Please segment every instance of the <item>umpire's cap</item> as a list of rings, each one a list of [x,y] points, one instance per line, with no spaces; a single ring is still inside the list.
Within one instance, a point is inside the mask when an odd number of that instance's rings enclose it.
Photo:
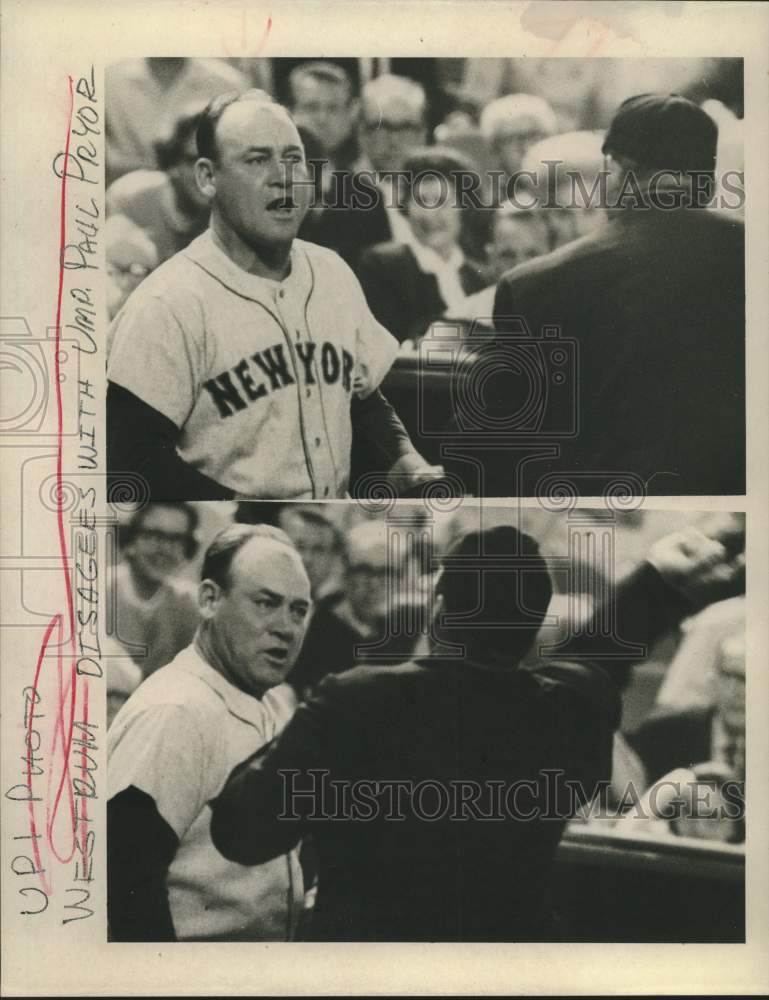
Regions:
[[[716,124],[707,113],[694,103],[677,94],[642,94],[627,99],[620,106],[607,131],[602,148],[604,153],[631,159],[645,168],[676,171],[714,171],[718,131]]]

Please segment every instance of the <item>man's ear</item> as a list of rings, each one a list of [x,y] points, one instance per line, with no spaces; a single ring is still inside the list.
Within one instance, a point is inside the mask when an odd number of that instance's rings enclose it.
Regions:
[[[216,193],[215,171],[213,162],[209,159],[204,157],[197,160],[195,164],[195,176],[198,187],[202,194],[212,200]]]
[[[205,621],[211,620],[215,615],[222,592],[220,585],[214,581],[209,579],[203,579],[198,587],[198,607],[201,618]]]

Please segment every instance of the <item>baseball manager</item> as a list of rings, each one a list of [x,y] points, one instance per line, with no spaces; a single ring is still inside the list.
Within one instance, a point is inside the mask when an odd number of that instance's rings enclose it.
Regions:
[[[410,485],[441,472],[426,466],[378,388],[397,354],[397,341],[372,317],[356,277],[334,252],[296,238],[311,192],[301,140],[289,113],[262,91],[221,94],[204,111],[198,130],[197,183],[212,205],[210,228],[146,279],[115,318],[108,362],[108,441],[110,474],[139,473],[148,481],[154,499],[329,498],[344,496],[348,486],[353,421],[385,457],[391,469]]]

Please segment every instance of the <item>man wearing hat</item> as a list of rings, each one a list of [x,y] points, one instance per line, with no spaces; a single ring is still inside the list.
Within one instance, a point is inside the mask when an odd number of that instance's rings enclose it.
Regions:
[[[238,765],[211,806],[211,836],[216,849],[232,862],[250,867],[289,851],[304,833],[314,834],[319,858],[319,885],[311,935],[320,940],[483,941],[542,940],[541,912],[557,846],[573,807],[568,787],[587,800],[612,772],[612,734],[620,720],[620,691],[634,657],[641,659],[653,639],[698,608],[743,586],[742,539],[718,528],[707,534],[695,527],[660,539],[584,629],[549,657],[532,650],[552,597],[552,580],[536,541],[508,524],[460,536],[444,558],[433,604],[432,656],[398,666],[369,666],[326,677],[270,747]],[[616,627],[612,633],[599,624],[609,613]],[[530,669],[520,665],[530,651],[535,654]],[[615,645],[617,637],[637,650]]]
[[[744,351],[744,230],[737,216],[708,210],[714,182],[717,126],[701,108],[678,95],[645,95],[630,98],[620,106],[602,142],[606,168],[592,198],[605,201],[607,224],[549,254],[519,266],[501,280],[495,300],[495,325],[499,334],[516,330],[522,316],[534,338],[546,327],[559,328],[561,338],[575,342],[577,406],[573,437],[563,436],[556,459],[533,463],[525,492],[533,492],[541,476],[554,469],[562,473],[635,473],[651,494],[741,494],[745,488]],[[486,466],[488,494],[509,494],[508,470]],[[488,403],[497,416],[520,405],[500,385]],[[563,205],[542,206],[562,211]]]

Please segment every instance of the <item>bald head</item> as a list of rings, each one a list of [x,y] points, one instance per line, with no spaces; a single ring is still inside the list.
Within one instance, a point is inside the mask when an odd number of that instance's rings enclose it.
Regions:
[[[200,578],[215,581],[222,589],[226,589],[231,585],[233,565],[241,550],[249,548],[249,563],[256,565],[271,559],[285,560],[286,558],[302,567],[301,557],[287,534],[279,528],[264,524],[234,524],[219,533],[214,539],[206,551]]]
[[[293,121],[287,109],[278,103],[266,92],[258,89],[253,89],[240,93],[232,91],[220,95],[209,103],[199,121],[196,138],[199,157],[207,157],[216,163],[219,155],[219,145],[222,135],[233,138],[254,127],[269,128],[271,122],[276,121],[293,126]],[[294,130],[298,139],[298,134],[294,125]]]

